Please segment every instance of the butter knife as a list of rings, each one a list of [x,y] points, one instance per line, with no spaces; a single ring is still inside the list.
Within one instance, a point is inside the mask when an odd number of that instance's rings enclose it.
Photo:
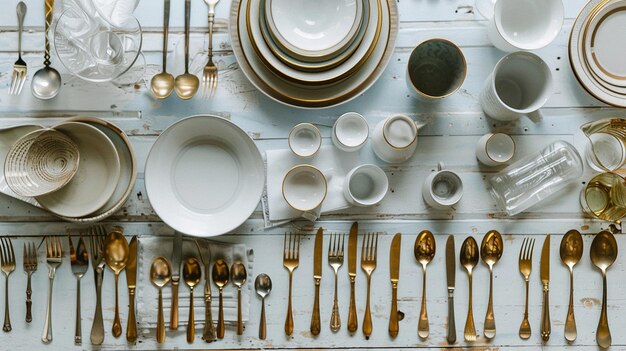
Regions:
[[[350,280],[351,291],[350,296],[350,303],[348,319],[348,331],[352,333],[356,332],[358,329],[358,321],[356,309],[355,292],[355,284],[357,261],[357,245],[358,223],[354,222],[350,230],[348,246],[348,272]]]
[[[455,266],[455,249],[454,236],[449,234],[446,245],[446,271],[448,295],[448,324],[447,339],[448,343],[453,344],[456,342],[456,330],[455,323],[454,304],[455,274],[456,269]]]
[[[171,261],[172,267],[172,274],[171,279],[172,293],[171,310],[169,330],[178,330],[178,296],[180,277],[180,272],[182,249],[182,235],[180,232],[176,231],[174,236],[173,249]]]
[[[543,286],[543,308],[542,312],[541,335],[544,342],[549,340],[551,330],[549,310],[549,291],[550,269],[550,235],[547,233],[543,246],[541,255],[540,272],[541,281]]]
[[[399,279],[401,244],[401,234],[398,233],[393,237],[390,249],[390,279],[392,286],[392,303],[389,321],[389,334],[393,339],[398,335],[399,329],[399,319],[397,303],[397,290]]]
[[[321,329],[320,312],[319,298],[320,286],[322,275],[322,260],[323,256],[322,252],[323,246],[323,228],[319,228],[316,235],[315,239],[314,254],[314,259],[313,272],[315,283],[315,299],[311,321],[310,330],[313,335],[319,335]]]
[[[137,259],[138,239],[136,235],[132,237],[129,246],[129,258],[125,269],[127,284],[129,295],[129,313],[126,337],[128,342],[135,342],[137,339],[137,334],[135,312],[135,297],[137,266]]]

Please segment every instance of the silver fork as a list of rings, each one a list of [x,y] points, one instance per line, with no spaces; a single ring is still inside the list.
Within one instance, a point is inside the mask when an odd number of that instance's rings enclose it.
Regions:
[[[49,236],[45,238],[46,246],[47,263],[49,270],[49,279],[48,302],[46,315],[46,319],[42,336],[42,341],[45,343],[49,343],[53,340],[52,325],[52,296],[53,286],[56,270],[62,263],[63,255],[60,238]]]
[[[77,280],[76,320],[75,329],[75,345],[82,345],[81,309],[81,298],[80,281],[81,279],[87,271],[89,266],[89,257],[82,234],[80,236],[76,251],[74,248],[70,234],[68,233],[68,238],[70,250],[70,255],[71,269]]]
[[[104,328],[102,310],[102,300],[101,295],[104,272],[106,265],[104,253],[104,243],[106,235],[106,230],[102,225],[98,225],[89,229],[90,245],[92,269],[94,270],[95,283],[96,287],[96,306],[95,313],[90,336],[91,343],[94,345],[101,345],[104,339]]]
[[[31,277],[33,273],[37,270],[38,261],[37,254],[37,249],[32,241],[28,243],[29,244],[24,243],[23,252],[23,269],[27,276],[26,301],[26,314],[25,321],[29,323],[32,321],[32,302],[31,298],[32,294],[31,283]]]
[[[205,311],[205,322],[204,327],[203,334],[202,338],[207,342],[211,342],[217,340],[217,337],[212,318],[211,303],[212,298],[211,295],[210,279],[211,275],[209,270],[211,261],[211,256],[210,245],[207,251],[208,251],[208,255],[205,261],[205,255],[203,255],[199,244],[197,238],[195,241],[201,261],[204,266],[205,270],[205,285],[204,289]]]
[[[208,18],[209,26],[208,61],[203,70],[202,89],[204,98],[209,98],[213,96],[217,88],[218,80],[218,71],[216,66],[213,62],[213,46],[212,42],[214,22],[215,12],[215,7],[220,0],[204,0],[209,8]]]
[[[332,234],[329,242],[328,259],[329,264],[334,270],[335,276],[334,297],[333,308],[330,321],[330,327],[333,332],[336,332],[340,329],[341,325],[338,303],[338,298],[337,294],[338,290],[338,270],[343,265],[344,257],[344,235],[338,234]]]
[[[8,288],[9,284],[9,277],[11,273],[15,270],[16,266],[15,260],[15,256],[12,243],[10,238],[6,238],[2,237],[0,242],[2,249],[0,253],[0,260],[1,268],[2,272],[6,275],[5,286],[5,315],[4,320],[3,331],[8,332],[12,330],[10,321],[9,306],[9,292]]]
[[[18,20],[18,58],[14,65],[13,70],[11,84],[9,90],[9,95],[19,95],[23,88],[26,79],[27,69],[27,64],[23,60],[21,56],[21,51],[22,35],[24,19],[25,15],[27,11],[27,7],[24,2],[20,1],[17,5],[16,9]]]

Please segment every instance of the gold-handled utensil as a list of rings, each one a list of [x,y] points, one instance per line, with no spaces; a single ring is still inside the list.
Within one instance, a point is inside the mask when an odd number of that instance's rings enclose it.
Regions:
[[[37,270],[38,265],[37,248],[33,242],[25,242],[23,249],[23,269],[27,276],[26,299],[26,312],[25,321],[29,323],[32,321],[32,302],[31,298],[32,294],[31,281],[32,274]]]
[[[490,230],[483,238],[480,253],[482,261],[489,267],[490,275],[489,297],[488,304],[484,325],[484,336],[488,339],[493,339],[496,334],[496,328],[494,311],[493,306],[493,267],[500,259],[503,253],[503,241],[499,232],[495,230]]]
[[[185,73],[176,77],[174,89],[178,97],[184,100],[191,99],[197,92],[199,85],[199,79],[193,74],[189,74],[189,46],[190,18],[191,0],[185,0],[185,65]]]
[[[446,244],[446,272],[448,295],[448,321],[447,340],[449,344],[454,344],[456,341],[456,331],[454,307],[455,274],[456,270],[455,261],[455,244],[453,235],[449,235]]]
[[[310,329],[312,335],[319,335],[321,330],[320,309],[319,295],[322,276],[323,242],[323,228],[319,228],[315,238],[314,253],[313,274],[315,285],[315,290],[314,305],[312,313]]]
[[[542,312],[541,335],[544,342],[548,342],[551,332],[551,326],[549,308],[549,293],[550,271],[550,235],[547,234],[543,244],[540,265],[540,276],[543,287],[543,307]]]
[[[106,267],[106,263],[104,247],[104,243],[106,239],[106,229],[100,224],[89,229],[90,237],[90,247],[92,268],[94,272],[96,291],[96,307],[90,336],[90,340],[93,345],[102,345],[104,338],[104,327],[102,309],[102,287],[104,275],[104,271]]]
[[[210,271],[211,255],[210,245],[207,250],[208,254],[206,258],[203,254],[197,239],[195,241],[198,250],[198,254],[205,269],[204,302],[205,300],[205,319],[203,333],[203,340],[207,342],[211,342],[217,339],[216,331],[213,323],[211,305],[212,298],[210,280],[211,274],[209,274]]]
[[[394,338],[399,334],[399,328],[400,312],[398,311],[397,296],[397,292],[399,280],[400,266],[401,242],[401,233],[394,234],[390,248],[390,279],[392,286],[392,299],[388,331],[390,336]]]
[[[372,274],[376,268],[377,262],[377,254],[378,234],[368,233],[363,238],[361,256],[361,269],[365,272],[367,280],[367,288],[366,307],[363,322],[363,332],[366,339],[368,339],[371,335],[373,328],[371,315],[370,302],[371,278]]]
[[[23,60],[21,55],[22,51],[21,47],[22,43],[22,37],[24,20],[27,10],[26,4],[21,0],[17,5],[16,10],[18,21],[18,60],[14,63],[12,76],[11,83],[9,90],[9,95],[19,95],[23,88],[27,75],[27,63]]]
[[[171,278],[171,268],[170,264],[166,258],[159,256],[154,259],[150,271],[151,282],[158,288],[158,303],[157,326],[156,338],[158,343],[164,343],[165,339],[165,325],[163,311],[162,288],[170,282]]]
[[[243,333],[242,309],[241,302],[241,290],[247,279],[247,271],[245,265],[240,261],[236,261],[231,268],[231,279],[233,283],[237,288],[237,304],[238,308],[237,319],[237,335],[242,335]]]
[[[347,327],[349,332],[352,333],[356,332],[358,328],[358,320],[356,306],[355,290],[357,258],[358,222],[354,222],[351,227],[348,240],[348,271],[350,282],[350,301]]]
[[[296,234],[289,233],[284,235],[283,262],[283,266],[289,271],[289,281],[288,304],[285,324],[284,328],[286,335],[290,336],[293,332],[294,325],[292,309],[292,284],[293,272],[299,265],[299,258],[300,236]]]
[[[10,238],[4,237],[0,241],[1,250],[0,253],[0,264],[2,272],[5,274],[5,314],[4,318],[3,331],[8,332],[12,330],[10,319],[9,304],[9,278],[10,274],[14,271],[16,267],[16,263],[14,251],[12,243]]]
[[[46,100],[54,98],[59,92],[62,84],[62,80],[61,76],[57,70],[50,66],[50,47],[49,34],[53,19],[54,5],[55,0],[45,0],[44,7],[45,22],[44,31],[44,67],[35,72],[31,80],[31,92],[35,98]]]
[[[68,237],[70,252],[70,261],[72,273],[75,275],[77,281],[76,310],[76,315],[75,334],[74,341],[76,345],[81,345],[82,343],[81,309],[81,286],[80,281],[81,279],[87,271],[89,266],[89,256],[82,236],[81,234],[76,248],[75,250],[70,235],[68,231]]]
[[[118,337],[122,334],[122,329],[119,314],[118,284],[120,272],[125,268],[129,255],[129,246],[127,241],[123,234],[123,228],[116,226],[108,235],[105,244],[105,254],[107,266],[114,272],[115,282],[115,315],[112,327],[112,332],[113,336]]]
[[[131,238],[129,245],[129,257],[125,269],[127,284],[129,295],[129,313],[126,336],[128,342],[134,343],[137,339],[137,329],[135,313],[135,294],[136,286],[137,264],[138,238],[136,235]]]
[[[469,293],[468,306],[468,312],[464,332],[464,337],[465,341],[472,342],[476,340],[476,330],[473,316],[472,287],[472,275],[474,267],[478,264],[479,256],[479,250],[478,245],[474,238],[470,236],[463,242],[460,253],[460,264],[466,269],[468,276]]]
[[[190,257],[184,261],[182,270],[183,274],[183,279],[185,283],[190,289],[190,295],[189,316],[187,328],[187,343],[193,343],[195,336],[195,323],[194,312],[193,295],[194,287],[200,282],[202,273],[202,269],[200,264],[196,258]]]
[[[170,0],[164,0],[164,14],[163,37],[162,62],[162,72],[154,76],[151,81],[150,87],[154,96],[159,99],[164,99],[170,96],[175,86],[175,79],[171,74],[167,72],[167,58],[168,42],[169,28],[170,6]]]
[[[209,10],[208,15],[209,33],[208,56],[208,60],[203,70],[202,86],[204,98],[208,98],[213,96],[217,88],[218,80],[218,70],[213,61],[213,35],[215,11],[215,7],[220,0],[204,0],[207,5]]]
[[[63,253],[60,238],[48,236],[45,238],[46,248],[46,254],[47,258],[46,260],[49,271],[48,279],[49,277],[48,302],[46,312],[46,317],[42,336],[42,340],[45,344],[52,342],[53,338],[52,325],[52,298],[53,286],[56,270],[62,263]]]
[[[330,320],[330,328],[333,332],[337,332],[341,328],[341,323],[338,305],[338,270],[343,265],[344,257],[344,236],[339,234],[333,234],[330,239],[328,253],[328,259],[329,265],[333,268],[335,276],[334,292],[333,307]]]
[[[171,301],[170,319],[169,328],[171,330],[177,330],[179,322],[178,313],[178,298],[179,294],[180,272],[182,253],[182,241],[183,243],[182,233],[176,231],[174,234],[173,243],[173,247],[171,259],[172,274],[171,279],[172,296]]]
[[[259,339],[264,340],[266,339],[266,328],[265,305],[265,298],[270,294],[272,287],[272,282],[270,277],[266,273],[261,273],[256,277],[255,282],[255,289],[257,293],[262,299],[262,306],[260,319],[259,330]]]
[[[564,330],[564,337],[569,342],[574,342],[577,336],[577,331],[575,319],[573,299],[573,293],[574,281],[573,268],[581,259],[583,252],[584,245],[582,235],[576,230],[570,230],[562,238],[560,246],[560,256],[563,263],[568,267],[570,275],[570,281],[569,304]]]
[[[212,271],[212,277],[214,284],[218,287],[219,291],[219,304],[218,321],[217,336],[220,340],[224,338],[225,330],[224,323],[223,300],[223,289],[227,284],[229,280],[229,268],[227,264],[224,260],[220,258],[214,263]]]
[[[428,338],[429,334],[429,323],[426,302],[426,270],[428,263],[430,263],[435,256],[436,250],[436,243],[433,235],[429,230],[425,230],[420,232],[416,239],[414,246],[414,254],[417,261],[422,266],[423,274],[423,284],[421,308],[418,326],[418,336],[422,339]]]
[[[529,294],[529,280],[532,270],[532,259],[535,239],[524,238],[520,250],[518,264],[520,273],[523,277],[525,282],[525,307],[523,320],[519,329],[519,334],[520,338],[525,340],[530,338],[531,334],[531,328],[528,316]]]
[[[617,241],[612,233],[608,231],[602,231],[597,234],[592,243],[590,253],[591,261],[597,268],[601,270],[603,282],[603,293],[601,314],[596,333],[596,340],[598,345],[603,348],[608,348],[612,345],[612,340],[609,326],[607,308],[607,270],[616,260],[618,253]]]

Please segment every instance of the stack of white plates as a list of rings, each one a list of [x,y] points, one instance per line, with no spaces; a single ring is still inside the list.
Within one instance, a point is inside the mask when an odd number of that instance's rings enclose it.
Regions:
[[[626,35],[626,0],[590,0],[583,9],[576,20],[571,33],[569,45],[569,55],[573,70],[580,83],[591,95],[608,104],[619,107],[626,107]]]
[[[232,4],[230,32],[234,51],[243,72],[254,85],[266,95],[285,104],[307,108],[319,108],[333,106],[350,100],[369,88],[382,73],[391,57],[398,29],[397,3],[393,0],[234,0]]]

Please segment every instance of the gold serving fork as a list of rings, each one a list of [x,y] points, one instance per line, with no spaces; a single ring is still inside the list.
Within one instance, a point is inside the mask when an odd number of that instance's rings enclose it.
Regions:
[[[53,286],[56,270],[62,263],[63,255],[60,238],[48,236],[45,240],[46,244],[47,263],[49,270],[49,279],[48,302],[46,316],[42,338],[43,343],[49,343],[53,341],[52,324],[52,296]]]
[[[292,282],[293,272],[299,265],[299,256],[300,234],[286,233],[284,237],[283,264],[289,273],[289,282],[288,305],[287,314],[285,324],[285,331],[286,335],[292,335],[294,326],[292,307]]]
[[[3,237],[0,241],[1,246],[0,257],[1,270],[6,275],[5,284],[5,314],[4,318],[3,331],[8,332],[12,330],[10,319],[9,308],[9,277],[11,273],[15,270],[16,266],[15,256],[13,246],[10,238]]]
[[[526,292],[525,305],[524,317],[519,330],[519,334],[520,338],[525,340],[530,338],[531,334],[531,329],[528,317],[528,308],[529,286],[529,279],[532,269],[532,258],[535,239],[531,239],[525,238],[520,249],[519,260],[519,270],[525,281],[525,288]]]
[[[17,6],[16,9],[18,20],[18,60],[14,63],[12,76],[11,83],[9,90],[9,95],[19,95],[21,92],[25,83],[27,74],[27,66],[26,62],[22,59],[21,54],[22,50],[21,49],[22,37],[24,18],[27,11],[27,7],[24,2],[20,1]]]
[[[218,73],[217,66],[213,62],[213,32],[215,12],[215,7],[220,0],[204,0],[209,8],[208,20],[209,22],[209,33],[208,56],[208,61],[203,70],[202,87],[204,98],[209,98],[213,96],[217,88],[218,80]]]
[[[31,283],[31,277],[33,273],[37,270],[38,260],[37,254],[37,250],[33,241],[28,243],[24,243],[23,252],[23,269],[27,276],[26,299],[26,314],[25,321],[29,323],[32,321],[32,302],[31,298],[32,294]]]
[[[328,259],[329,265],[333,268],[335,275],[335,282],[333,306],[330,322],[330,327],[333,332],[337,332],[341,326],[340,316],[339,312],[337,290],[338,292],[338,270],[343,265],[344,257],[344,236],[341,234],[332,234],[329,244]]]
[[[361,256],[361,267],[367,277],[367,293],[366,306],[363,323],[363,332],[367,340],[371,336],[372,330],[372,322],[370,306],[370,299],[371,277],[372,274],[376,268],[377,256],[378,233],[368,233],[363,237]]]

